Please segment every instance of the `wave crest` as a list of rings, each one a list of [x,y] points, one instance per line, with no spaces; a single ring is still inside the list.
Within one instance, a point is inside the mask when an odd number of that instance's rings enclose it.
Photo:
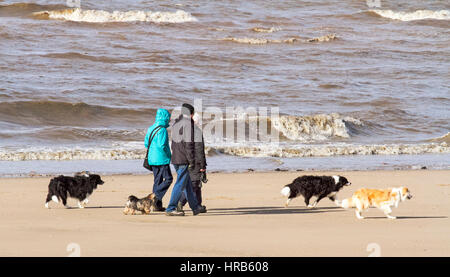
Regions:
[[[368,10],[371,12],[383,17],[396,20],[405,21],[423,20],[427,19],[444,20],[450,20],[450,11],[446,10],[435,11],[429,10],[419,10],[412,12],[404,12],[398,11],[400,12],[389,10]]]
[[[122,22],[137,22],[170,23],[181,23],[198,21],[198,20],[189,13],[182,10],[178,10],[175,12],[162,12],[158,11],[154,12],[150,11],[128,11],[124,12],[120,11],[115,11],[111,12],[100,10],[84,10],[80,8],[74,8],[72,9],[68,9],[49,11],[42,11],[33,13],[34,16],[43,19],[54,19],[72,21],[78,22],[99,23]]]
[[[282,29],[278,27],[265,28],[263,27],[255,27],[251,29],[253,32],[266,33],[271,33],[279,31],[283,30]]]
[[[335,40],[339,37],[335,34],[328,34],[323,36],[311,38],[309,39],[303,39],[295,37],[293,37],[285,39],[277,39],[255,38],[251,38],[245,37],[243,38],[229,37],[221,39],[221,40],[228,41],[245,44],[253,44],[257,45],[266,44],[271,44],[269,43],[278,44],[285,43],[287,44],[299,42],[307,43],[318,42],[328,42],[334,40]]]
[[[350,138],[350,133],[346,125],[346,122],[350,122],[356,125],[362,126],[363,124],[360,120],[349,117],[343,117],[340,115],[335,113],[333,114],[323,114],[308,116],[280,116],[279,118],[272,120],[272,125],[287,138],[291,140],[306,142],[327,140],[334,137],[346,138]]]

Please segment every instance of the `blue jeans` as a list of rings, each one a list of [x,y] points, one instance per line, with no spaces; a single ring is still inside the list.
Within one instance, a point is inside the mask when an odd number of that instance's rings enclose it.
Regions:
[[[201,185],[201,181],[192,181],[192,183],[193,191],[196,196],[197,201],[199,206],[203,205],[202,204],[202,196]],[[183,191],[180,201],[181,205],[184,206],[187,202],[186,195],[186,191],[187,190]]]
[[[171,172],[170,166],[168,164],[166,165],[154,166],[153,164],[152,169],[154,176],[153,194],[154,192],[155,194],[157,199],[162,200],[165,194],[169,188],[173,180],[173,178]]]
[[[177,205],[181,197],[183,191],[186,189],[186,194],[189,205],[192,210],[198,209],[198,203],[192,187],[192,183],[190,178],[188,169],[188,165],[174,165],[175,169],[177,173],[177,179],[172,190],[171,198],[167,208],[166,207],[166,212],[170,212],[176,210]]]

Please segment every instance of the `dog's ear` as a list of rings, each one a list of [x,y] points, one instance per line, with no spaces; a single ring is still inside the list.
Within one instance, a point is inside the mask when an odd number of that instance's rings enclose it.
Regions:
[[[409,191],[408,188],[404,187],[401,187],[399,188],[402,194],[402,195],[406,195]]]

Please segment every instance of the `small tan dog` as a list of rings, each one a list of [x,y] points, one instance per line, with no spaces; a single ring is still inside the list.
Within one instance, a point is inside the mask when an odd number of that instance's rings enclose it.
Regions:
[[[154,206],[156,198],[155,194],[151,193],[146,197],[140,199],[133,195],[130,195],[123,211],[124,215],[133,215],[137,213],[135,212],[139,212],[142,214],[149,214],[154,211]]]
[[[396,188],[391,188],[382,190],[376,189],[367,189],[363,188],[356,191],[351,198],[340,201],[337,202],[337,205],[346,209],[354,207],[356,208],[356,216],[359,220],[364,218],[361,214],[361,212],[366,210],[370,207],[377,207],[383,211],[387,218],[392,219],[396,219],[396,217],[390,215],[392,206],[398,207],[399,203],[412,198],[410,191],[405,187],[400,187]]]

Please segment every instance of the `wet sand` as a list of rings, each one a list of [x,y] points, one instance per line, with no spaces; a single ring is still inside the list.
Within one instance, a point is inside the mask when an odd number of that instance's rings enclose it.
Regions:
[[[90,202],[85,209],[66,209],[59,204],[51,203],[51,209],[45,209],[44,205],[49,177],[0,179],[1,222],[0,229],[0,256],[66,256],[73,253],[66,248],[72,243],[80,245],[80,256],[367,256],[375,253],[372,249],[379,248],[381,256],[450,256],[449,219],[450,171],[417,170],[411,171],[302,172],[236,173],[222,173],[208,174],[209,182],[204,185],[204,201],[209,213],[195,216],[187,208],[185,217],[167,217],[162,213],[128,216],[122,214],[123,206],[130,193],[142,197],[151,191],[153,176],[120,175],[103,177],[105,183],[90,198]],[[347,177],[353,184],[338,195],[339,200],[348,197],[357,189],[363,187],[381,188],[404,185],[409,187],[413,195],[412,199],[400,204],[399,208],[393,208],[393,215],[397,216],[398,220],[387,220],[379,209],[370,209],[365,215],[367,219],[357,220],[353,211],[336,207],[327,199],[323,199],[315,209],[307,209],[302,198],[295,199],[287,209],[283,207],[285,200],[279,192],[282,187],[301,174],[331,175],[339,174]],[[166,206],[170,196],[170,189],[164,200]],[[71,199],[68,205],[75,207],[76,201]]]

